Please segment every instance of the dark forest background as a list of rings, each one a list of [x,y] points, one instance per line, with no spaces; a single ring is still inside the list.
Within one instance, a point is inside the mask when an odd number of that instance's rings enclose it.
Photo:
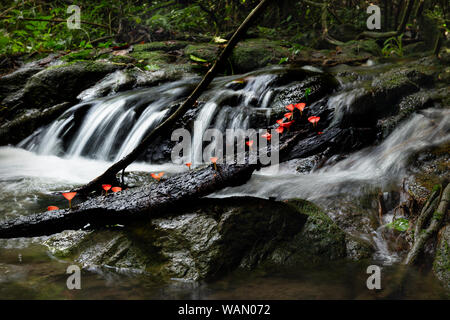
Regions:
[[[92,1],[73,1],[11,0],[2,2],[0,6],[0,55],[19,55],[51,52],[57,50],[71,50],[96,47],[102,48],[130,43],[172,39],[197,38],[217,36],[227,38],[258,3],[258,0],[228,0],[222,1],[198,0],[144,1],[135,0],[121,1],[110,0]],[[271,5],[257,24],[249,31],[250,35],[278,39],[282,38],[296,45],[308,45],[323,32],[323,2],[284,0],[277,0]],[[411,0],[389,0],[373,1],[351,0],[330,0],[325,2],[327,10],[325,18],[331,35],[344,33],[355,37],[366,29],[367,16],[366,9],[370,3],[380,5],[382,13],[382,31],[396,30]],[[417,0],[414,4],[406,29],[413,33],[418,27],[418,19],[425,16],[439,27],[448,32],[448,18],[449,2],[445,0]],[[69,30],[65,22],[70,15],[66,12],[68,5],[77,4],[81,10],[81,30]]]

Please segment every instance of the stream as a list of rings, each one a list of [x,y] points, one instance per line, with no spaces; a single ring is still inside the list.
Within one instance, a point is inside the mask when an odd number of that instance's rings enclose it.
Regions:
[[[42,128],[16,146],[0,147],[0,219],[8,219],[42,211],[49,205],[66,206],[66,201],[60,196],[61,192],[88,182],[114,162],[130,152],[170,111],[173,105],[182,101],[198,78],[188,78],[150,88],[137,89],[99,98],[95,86],[80,95],[80,103],[72,107],[50,125]],[[355,262],[334,262],[322,267],[305,270],[290,268],[275,270],[234,271],[217,280],[196,282],[176,281],[161,283],[142,274],[127,271],[98,269],[82,269],[82,290],[67,290],[65,285],[68,262],[55,257],[41,244],[47,237],[0,240],[0,299],[376,299],[381,297],[366,288],[367,264]],[[308,164],[314,157],[282,163],[278,168],[269,167],[256,172],[246,184],[221,190],[209,197],[250,196],[283,200],[293,198],[307,199],[318,205],[335,220],[346,210],[353,210],[351,204],[380,189],[386,193],[397,190],[406,174],[410,158],[424,148],[450,141],[450,110],[431,107],[414,114],[401,124],[382,143],[355,152],[342,159],[329,159],[319,170]],[[191,157],[202,148],[202,133],[208,128],[229,129],[250,128],[255,124],[253,114],[258,114],[257,123],[269,125],[273,118],[271,105],[276,104],[274,97],[286,85],[276,83],[277,73],[283,68],[274,67],[247,74],[217,78],[200,99],[204,102],[194,118],[202,124],[193,132]],[[372,261],[383,268],[383,286],[388,289],[395,280],[403,256],[393,249],[382,231],[394,216],[392,210],[383,217],[383,224],[363,230],[356,226],[344,230],[370,242],[377,248]],[[410,269],[407,284],[395,298],[404,299],[438,299],[446,296],[444,289],[429,271]],[[327,108],[333,108],[334,119],[330,126],[337,125],[361,82],[353,82],[319,100],[317,106],[325,101]],[[169,176],[186,170],[185,166],[169,163],[163,154],[152,154],[128,167],[127,172],[165,172]],[[361,211],[362,219],[372,219],[377,213],[375,205]],[[229,85],[242,78],[246,79],[245,85],[237,89]],[[377,73],[376,66],[364,66],[368,73]],[[320,74],[320,70],[309,67],[308,72]],[[307,166],[306,170],[296,170],[300,166]]]

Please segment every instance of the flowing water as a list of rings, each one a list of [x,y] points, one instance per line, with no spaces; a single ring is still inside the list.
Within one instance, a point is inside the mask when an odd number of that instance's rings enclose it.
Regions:
[[[129,153],[149,131],[161,122],[173,105],[181,101],[198,79],[190,78],[154,87],[134,90],[100,98],[91,89],[80,96],[85,99],[71,108],[49,126],[40,129],[16,147],[0,147],[0,219],[6,219],[41,211],[49,204],[65,206],[60,192],[88,182],[108,167],[111,163]],[[331,264],[324,269],[310,270],[305,277],[305,270],[287,270],[270,273],[236,271],[220,280],[210,283],[189,283],[176,281],[169,284],[161,284],[142,275],[100,270],[83,270],[84,289],[77,292],[65,290],[65,270],[67,262],[56,259],[41,244],[44,238],[0,240],[0,298],[54,298],[58,299],[97,298],[252,298],[289,299],[337,298],[381,298],[375,294],[371,294],[365,286],[365,266],[348,263]],[[324,208],[334,218],[342,214],[342,208],[378,188],[389,190],[398,187],[411,156],[426,147],[450,140],[450,115],[448,109],[428,109],[409,118],[379,145],[359,151],[338,162],[308,173],[298,173],[291,162],[282,164],[277,168],[269,167],[255,173],[249,182],[242,186],[225,189],[211,196],[247,195],[280,199],[301,198],[311,200]],[[202,147],[201,138],[205,129],[213,127],[223,130],[227,128],[248,128],[250,124],[249,114],[258,111],[270,119],[272,102],[276,88],[271,85],[276,76],[268,70],[245,75],[247,82],[240,90],[232,90],[227,84],[243,76],[219,77],[201,98],[204,103],[195,118],[201,126],[195,127],[192,139],[193,153]],[[377,249],[373,260],[384,266],[388,279],[393,279],[401,257],[389,247],[380,227],[356,235],[372,241]],[[439,284],[428,274],[411,271],[409,286],[397,298],[439,298],[445,296]],[[335,108],[335,123],[339,123],[339,118],[357,93],[357,84],[328,96],[328,106]],[[157,164],[139,162],[130,166],[126,171],[164,171],[170,174],[184,171],[184,167],[169,163]],[[223,105],[223,101],[232,98],[235,102],[233,106]],[[390,222],[392,214],[384,216],[384,223]]]

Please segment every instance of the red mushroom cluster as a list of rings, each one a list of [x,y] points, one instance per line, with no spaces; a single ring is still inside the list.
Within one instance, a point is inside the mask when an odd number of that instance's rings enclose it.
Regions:
[[[280,134],[281,134],[287,129],[289,130],[290,126],[294,123],[294,113],[295,109],[299,110],[301,116],[303,115],[303,111],[306,107],[306,103],[300,102],[302,103],[291,104],[287,105],[286,108],[289,112],[284,114],[284,118],[282,119],[277,120],[276,122],[279,126],[274,130]],[[312,116],[308,118],[308,121],[312,123],[314,127],[314,128],[318,125],[317,124],[320,119],[320,117],[316,116]],[[269,133],[265,134],[261,136],[265,138],[270,141],[271,136]],[[318,133],[322,135],[323,132]],[[289,121],[285,121],[286,118]]]

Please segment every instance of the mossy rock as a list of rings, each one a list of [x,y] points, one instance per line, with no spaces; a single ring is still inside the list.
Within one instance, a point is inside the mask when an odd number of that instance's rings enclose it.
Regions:
[[[278,64],[281,58],[289,57],[290,53],[288,49],[281,46],[281,43],[277,41],[271,41],[267,39],[250,39],[239,42],[233,51],[231,58],[231,62],[233,66],[234,72],[238,73],[241,72],[248,72],[272,64]]]
[[[353,56],[361,56],[365,54],[363,53],[367,53],[373,56],[381,56],[381,48],[380,48],[375,40],[354,40],[347,42],[341,46],[342,51],[347,54]]]
[[[436,251],[435,257],[433,265],[433,270],[436,276],[450,292],[450,225],[446,225],[440,232],[440,239],[437,246]]]
[[[350,106],[341,113],[335,118],[336,123],[340,123],[340,127],[347,127],[351,126],[358,127],[376,127],[377,121],[383,118],[397,115],[400,110],[398,102],[404,97],[417,92],[424,86],[432,84],[436,70],[436,66],[432,67],[419,65],[416,63],[406,64],[397,68],[391,68],[389,71],[382,73],[371,82],[366,82],[364,88],[359,88],[354,90],[355,97]]]
[[[32,109],[34,110],[28,110],[24,113],[13,120],[4,124],[0,128],[0,145],[16,144],[26,138],[39,128],[52,122],[72,105],[70,102],[65,102],[46,109],[42,110]]]
[[[118,69],[119,66],[111,63],[91,61],[78,61],[50,67],[37,73],[30,77],[21,92],[4,100],[3,103],[8,109],[9,114],[16,115],[24,109],[44,109],[66,101],[69,102],[74,102],[78,94],[91,86],[108,74]]]
[[[420,91],[407,96],[406,96],[399,101],[398,106],[398,112],[396,115],[392,116],[379,120],[377,124],[380,135],[379,139],[384,139],[397,128],[400,123],[408,118],[417,111],[428,108],[433,106],[433,100],[430,95],[428,91]]]
[[[265,265],[282,265],[301,264],[311,266],[317,263],[344,258],[347,254],[345,233],[335,225],[331,219],[312,203],[301,200],[292,200],[287,203],[248,197],[235,197],[223,199],[200,199],[197,204],[184,208],[182,212],[172,213],[168,212],[164,217],[154,219],[145,223],[137,223],[124,228],[112,228],[87,233],[79,230],[80,234],[62,233],[54,236],[45,242],[51,252],[62,258],[75,261],[85,267],[94,265],[137,270],[149,274],[160,280],[175,278],[190,280],[211,279],[238,268],[252,269]]]
[[[13,93],[23,88],[30,77],[39,72],[45,68],[38,66],[33,66],[29,67],[22,68],[10,74],[0,77],[0,101],[4,99],[8,95]]]
[[[219,53],[219,46],[215,44],[207,43],[203,43],[201,44],[191,44],[185,47],[184,52],[186,58],[189,59],[191,55],[208,61],[210,62],[214,61],[217,57]]]
[[[416,57],[418,57],[426,55],[431,54],[432,50],[432,48],[431,47],[427,47],[426,43],[422,41],[410,44],[403,47],[403,52],[405,56]]]
[[[129,54],[129,55],[142,64],[152,65],[156,64],[166,64],[170,62],[172,62],[173,59],[167,54],[163,51],[134,51]]]
[[[148,51],[162,51],[166,52],[183,49],[184,48],[190,43],[186,41],[176,41],[172,40],[170,41],[159,41],[151,42],[143,44],[138,44],[133,46],[133,51],[137,52]]]
[[[415,199],[421,202],[424,202],[435,186],[443,184],[450,179],[450,160],[448,156],[450,153],[450,142],[445,142],[443,143],[424,150],[417,155],[409,168],[411,174],[409,174],[408,189]]]
[[[324,262],[326,260],[335,260],[343,258],[347,256],[346,247],[346,234],[318,207],[312,203],[301,199],[293,199],[286,202],[287,204],[299,212],[306,215],[307,219],[301,233],[299,233],[291,240],[287,242],[285,246],[280,247],[276,253],[272,258],[276,260],[283,258],[284,264],[305,266]],[[302,247],[302,251],[297,249]]]

